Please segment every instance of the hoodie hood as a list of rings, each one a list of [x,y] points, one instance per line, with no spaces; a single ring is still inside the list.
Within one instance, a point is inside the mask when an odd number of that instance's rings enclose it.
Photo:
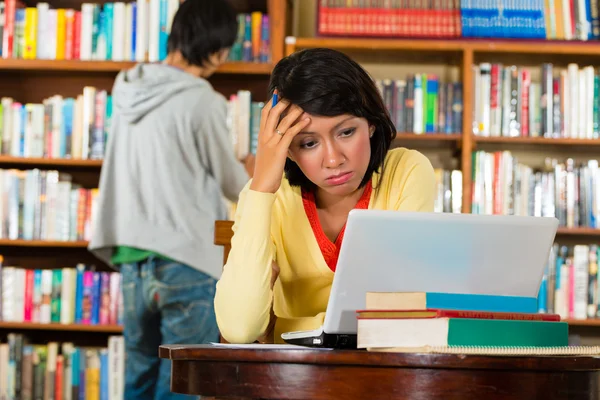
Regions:
[[[162,64],[139,64],[128,70],[120,72],[117,77],[113,89],[114,108],[128,123],[134,123],[138,121],[155,108],[163,103],[168,99],[185,91],[196,89],[200,86],[208,85],[207,81],[202,78],[196,77],[177,68]]]

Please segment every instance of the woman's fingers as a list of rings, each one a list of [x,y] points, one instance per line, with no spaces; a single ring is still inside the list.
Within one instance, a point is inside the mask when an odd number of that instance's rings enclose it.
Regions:
[[[276,130],[280,120],[280,117],[284,110],[291,104],[285,99],[280,102],[268,112],[268,116],[263,130],[265,141],[274,136],[277,136]]]
[[[284,135],[288,129],[297,121],[304,111],[300,107],[296,105],[292,105],[287,111],[288,111],[284,118],[280,122],[275,129],[280,131]]]
[[[280,137],[279,145],[287,151],[292,141],[296,135],[309,125],[310,121],[310,117],[307,116],[299,121],[285,132],[286,133]],[[277,139],[272,139],[275,140]]]

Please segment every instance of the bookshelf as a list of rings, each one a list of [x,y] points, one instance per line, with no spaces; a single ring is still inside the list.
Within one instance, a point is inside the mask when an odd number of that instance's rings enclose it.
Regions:
[[[377,78],[403,79],[403,74],[383,76],[382,71],[400,71],[403,64],[418,64],[421,72],[434,65],[450,65],[458,70],[458,80],[462,85],[462,131],[451,134],[429,133],[417,134],[409,132],[399,133],[394,144],[430,151],[433,147],[438,153],[450,151],[449,158],[453,158],[462,174],[462,213],[470,213],[472,208],[472,191],[474,179],[472,154],[476,151],[516,151],[542,160],[547,154],[555,157],[585,159],[597,159],[600,146],[600,139],[487,136],[478,136],[473,133],[474,86],[475,76],[472,66],[482,63],[497,63],[538,68],[545,62],[565,69],[569,63],[576,63],[581,67],[598,64],[600,60],[600,41],[581,42],[575,41],[524,40],[452,39],[447,40],[354,38],[334,37],[298,37],[288,36],[286,40],[286,56],[300,49],[324,47],[340,50],[354,58]],[[557,230],[557,242],[568,245],[581,244],[600,244],[600,229],[581,227],[568,228],[562,227]],[[573,333],[582,337],[582,342],[597,344],[600,339],[600,319],[567,319]]]
[[[91,86],[109,93],[118,73],[135,65],[135,61],[88,60],[0,58],[0,97],[10,97],[21,103],[39,103],[52,96],[75,97],[81,94],[84,87]],[[283,57],[286,20],[287,0],[230,0],[239,14],[257,11],[268,14],[270,27],[269,40],[270,61],[266,62],[227,61],[209,80],[215,89],[227,97],[242,89],[250,90],[254,99],[266,101],[269,76],[275,63]],[[0,253],[4,258],[3,267],[14,266],[30,269],[48,269],[73,268],[79,263],[95,266],[97,271],[108,272],[113,270],[95,258],[87,250],[88,240],[13,240],[2,238],[0,242]],[[16,332],[25,335],[33,342],[45,343],[50,340],[60,342],[71,341],[78,345],[107,345],[108,337],[122,334],[122,327],[118,325],[98,325],[18,322],[0,321],[0,342],[5,342],[9,333]],[[45,171],[54,170],[72,175],[72,181],[88,189],[97,187],[102,164],[102,159],[20,157],[2,154],[0,158],[0,169],[15,169],[28,170],[36,168]],[[80,10],[85,2],[78,0],[59,1],[49,0],[50,9],[69,8]],[[38,2],[27,2],[25,7],[36,7]]]

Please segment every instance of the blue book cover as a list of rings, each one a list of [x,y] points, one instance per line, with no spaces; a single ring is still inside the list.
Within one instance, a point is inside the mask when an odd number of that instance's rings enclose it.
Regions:
[[[101,287],[100,282],[101,282],[100,277],[100,272],[93,272],[92,297],[92,308],[91,319],[90,323],[96,325],[94,324],[99,324],[100,296]]]
[[[536,297],[504,296],[495,295],[473,294],[434,293],[426,293],[426,307],[432,309],[463,310],[498,312],[527,313],[536,313],[538,306]]]
[[[106,59],[111,61],[112,57],[113,34],[114,14],[114,3],[104,3],[104,10],[106,21],[105,29],[106,39]]]
[[[158,54],[159,60],[164,60],[167,55],[167,48],[168,34],[167,29],[168,7],[168,0],[160,0],[159,11],[159,45]]]
[[[136,1],[131,3],[132,7],[132,28],[131,47],[132,45],[131,52],[131,59],[128,61],[135,61],[136,59],[136,51],[137,29],[137,5]]]
[[[109,379],[108,358],[108,350],[103,348],[100,352],[100,400],[109,400]]]
[[[82,323],[83,312],[82,314],[84,278],[85,266],[81,264],[77,266],[76,275],[76,282],[75,305],[75,323]]]

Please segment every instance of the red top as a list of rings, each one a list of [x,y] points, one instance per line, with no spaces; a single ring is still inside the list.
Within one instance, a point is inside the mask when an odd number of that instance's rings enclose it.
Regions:
[[[334,243],[327,237],[322,228],[319,219],[313,192],[308,192],[302,191],[302,195],[304,208],[314,234],[324,258],[329,268],[335,273],[339,253],[343,239],[346,224],[345,223]],[[369,204],[372,191],[372,185],[370,180],[366,185],[363,194],[353,209],[367,209]]]

